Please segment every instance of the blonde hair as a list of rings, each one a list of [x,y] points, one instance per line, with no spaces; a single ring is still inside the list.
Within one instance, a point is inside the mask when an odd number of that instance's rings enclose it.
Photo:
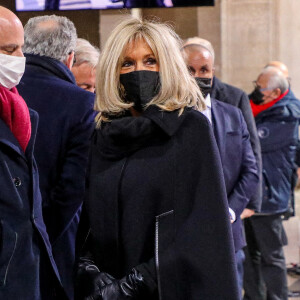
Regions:
[[[201,111],[205,108],[204,100],[201,92],[196,82],[189,73],[180,51],[181,45],[181,41],[177,34],[167,25],[151,21],[145,21],[135,18],[131,18],[123,21],[115,28],[106,43],[97,66],[96,75],[96,91],[97,97],[95,105],[95,109],[100,112],[96,117],[97,127],[100,126],[101,121],[109,121],[109,116],[120,115],[133,106],[133,103],[126,103],[122,98],[122,88],[120,82],[120,71],[126,49],[132,42],[143,40],[148,44],[159,64],[159,69],[161,85],[160,93],[147,105],[155,105],[163,110],[172,111],[179,109],[180,114],[186,106],[193,107]]]

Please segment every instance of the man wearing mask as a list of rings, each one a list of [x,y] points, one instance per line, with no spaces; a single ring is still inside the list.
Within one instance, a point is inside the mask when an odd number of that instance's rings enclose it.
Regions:
[[[283,63],[279,61],[271,61],[264,67],[272,66],[280,70],[289,82],[289,90],[292,96],[295,98],[291,86],[291,77],[289,77],[289,72],[287,66]],[[294,183],[293,181],[294,187],[295,187],[300,184],[300,180],[299,182],[300,176],[300,140],[298,143],[296,155],[295,162],[296,163],[298,168],[295,171],[293,176],[294,178]],[[294,192],[292,192],[291,197],[290,205],[290,209],[285,213],[285,219],[287,219],[291,216],[295,216],[295,205]]]
[[[0,171],[0,233],[1,244],[0,271],[0,299],[31,299],[35,300],[54,299],[65,299],[63,295],[57,268],[52,257],[51,248],[42,215],[38,175],[35,161],[33,157],[33,151],[38,119],[37,113],[29,109],[15,87],[19,82],[24,72],[25,66],[25,59],[22,52],[22,48],[24,41],[24,32],[20,20],[9,10],[0,5]]]
[[[266,67],[257,78],[254,91],[249,96],[251,106],[256,123],[261,146],[263,163],[263,193],[261,213],[254,216],[245,223],[246,234],[249,252],[249,256],[246,260],[245,267],[244,288],[245,292],[244,299],[258,300],[262,299],[277,300],[288,300],[286,273],[286,267],[283,248],[287,241],[282,222],[282,214],[288,211],[290,196],[293,191],[293,173],[296,148],[298,140],[298,130],[300,115],[300,103],[289,90],[289,83],[284,74],[277,67]]]
[[[25,26],[25,41],[23,49],[26,57],[26,71],[18,87],[21,94],[29,106],[39,113],[39,126],[37,132],[35,155],[40,174],[40,185],[43,201],[43,214],[53,251],[53,255],[59,271],[64,288],[71,299],[73,298],[73,267],[75,256],[75,241],[81,208],[85,191],[85,177],[91,133],[93,129],[94,117],[93,107],[95,95],[78,87],[70,69],[73,65],[74,53],[77,37],[75,26],[68,18],[53,15],[31,18]]]
[[[240,110],[233,106],[210,97],[212,86],[211,82],[213,79],[213,54],[206,48],[199,45],[187,45],[183,50],[187,65],[191,73],[195,78],[204,95],[207,108],[203,113],[206,115],[212,124],[222,163],[228,199],[229,208],[231,217],[232,228],[235,250],[240,297],[242,296],[243,278],[243,268],[244,254],[242,249],[245,245],[242,222],[240,216],[254,193],[259,181],[259,177],[257,173],[257,166],[250,141],[247,126]],[[197,61],[194,60],[197,54]]]
[[[247,94],[241,90],[231,85],[224,83],[214,75],[215,67],[214,68],[215,57],[215,53],[211,43],[207,40],[198,37],[188,38],[184,45],[184,49],[188,49],[188,46],[199,45],[209,50],[213,61],[209,64],[207,61],[203,66],[198,65],[200,55],[196,48],[189,54],[189,59],[192,69],[191,68],[192,73],[197,71],[199,77],[211,79],[211,91],[210,96],[222,102],[228,103],[239,108],[241,111],[245,120],[250,137],[251,145],[256,159],[258,170],[258,174],[261,182],[261,153],[259,141],[254,120],[249,103],[249,100]],[[256,212],[260,211],[261,201],[261,184],[258,184],[256,188],[255,192],[247,206],[241,215],[242,220],[243,219],[250,217]]]

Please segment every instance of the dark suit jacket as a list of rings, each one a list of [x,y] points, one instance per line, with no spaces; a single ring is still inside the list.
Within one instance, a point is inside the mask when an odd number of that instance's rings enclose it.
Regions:
[[[258,169],[258,173],[261,183],[262,173],[262,167],[261,150],[259,140],[257,133],[255,122],[253,116],[248,97],[245,92],[235,87],[228,84],[223,83],[217,78],[213,76],[213,84],[211,93],[211,97],[223,102],[228,103],[237,107],[241,110],[247,125],[248,130],[250,135],[250,140],[255,157],[257,162]],[[260,183],[256,188],[255,194],[251,198],[247,206],[247,208],[257,211],[260,211],[262,198],[262,186]]]
[[[236,252],[246,245],[243,233],[242,223],[240,215],[248,203],[258,184],[259,178],[257,172],[257,166],[250,141],[247,126],[240,110],[226,103],[223,103],[215,99],[211,99],[212,105],[212,119],[215,136],[219,150],[222,163],[229,206],[236,213],[236,220],[232,225],[235,248]]]
[[[32,55],[26,55],[26,69],[18,89],[28,105],[39,113],[40,121],[37,133],[35,154],[40,174],[40,184],[43,201],[43,212],[47,229],[53,249],[53,254],[59,270],[64,286],[71,298],[73,293],[72,276],[75,253],[74,248],[79,214],[85,191],[85,178],[90,138],[93,129],[94,111],[93,113],[94,95],[76,86],[74,77],[70,70],[62,63],[54,59]]]

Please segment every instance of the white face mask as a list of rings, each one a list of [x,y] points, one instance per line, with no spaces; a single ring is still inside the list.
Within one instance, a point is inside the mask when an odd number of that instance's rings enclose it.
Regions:
[[[25,57],[21,57],[2,54],[0,52],[0,85],[1,85],[9,89],[10,89],[18,85],[24,73],[25,69],[25,65],[26,59]]]

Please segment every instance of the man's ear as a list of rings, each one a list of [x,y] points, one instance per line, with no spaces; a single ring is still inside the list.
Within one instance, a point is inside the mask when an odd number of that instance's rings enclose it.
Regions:
[[[277,98],[281,95],[281,90],[278,88],[277,87],[274,91],[276,95],[276,99]]]
[[[65,65],[71,70],[73,65],[74,57],[74,51],[72,51],[68,56],[65,62]]]

